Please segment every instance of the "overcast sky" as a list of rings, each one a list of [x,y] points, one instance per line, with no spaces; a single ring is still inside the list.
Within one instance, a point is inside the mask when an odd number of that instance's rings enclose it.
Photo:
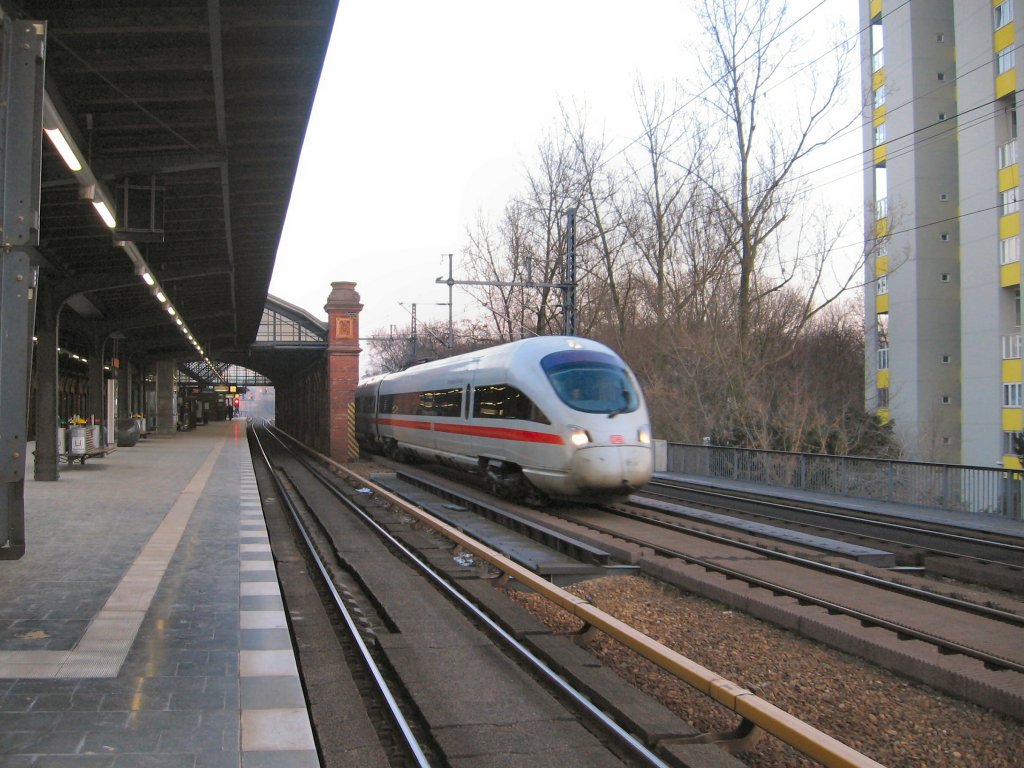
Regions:
[[[467,242],[466,231],[480,212],[496,217],[511,196],[524,189],[524,169],[533,164],[536,146],[558,123],[559,102],[585,106],[591,127],[602,127],[614,150],[623,147],[637,135],[634,85],[639,77],[648,85],[670,87],[693,74],[697,29],[688,1],[676,0],[521,0],[514,4],[469,0],[342,0],[306,138],[269,292],[322,318],[331,281],[354,280],[364,307],[359,326],[362,337],[393,326],[408,334],[410,305],[415,301],[420,322],[447,318],[448,288],[433,281],[448,272],[444,254],[455,253],[455,278],[459,279],[459,254]],[[855,3],[824,2],[801,24],[812,39],[844,13],[848,35],[857,29]],[[830,168],[824,178],[844,178],[852,207],[861,208],[858,159]],[[455,318],[478,315],[478,307],[457,287],[453,299]],[[833,148],[833,158],[847,157],[860,151],[860,134],[853,131],[844,145]],[[789,3],[803,12],[820,4],[815,0]],[[856,110],[857,94],[853,92],[849,109]],[[860,92],[856,74],[851,88]]]

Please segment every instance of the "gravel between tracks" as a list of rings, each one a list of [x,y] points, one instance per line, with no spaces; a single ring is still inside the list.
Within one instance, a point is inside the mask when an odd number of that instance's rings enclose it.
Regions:
[[[715,672],[758,693],[767,700],[890,768],[1005,767],[1024,765],[1024,724],[957,700],[849,656],[719,605],[642,577],[606,577],[567,588],[603,610]],[[598,632],[588,648],[619,675],[662,701],[667,707],[702,731],[728,730],[737,726],[736,716]],[[817,765],[786,745],[765,734],[754,751],[740,758],[755,768],[773,768]],[[579,630],[580,621],[537,595],[513,589],[508,594],[554,630]]]

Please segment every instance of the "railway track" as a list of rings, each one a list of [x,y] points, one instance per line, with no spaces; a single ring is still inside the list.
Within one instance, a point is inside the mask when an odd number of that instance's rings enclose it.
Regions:
[[[618,723],[631,717],[620,710],[608,714],[591,703],[593,692],[585,694],[567,682],[564,668],[558,673],[452,585],[452,575],[473,582],[480,566],[454,563],[449,549],[424,540],[423,532],[407,531],[406,536],[426,545],[429,555],[418,554],[389,531],[396,526],[391,512],[371,501],[368,511],[354,501],[359,492],[342,486],[337,477],[298,456],[262,429],[255,430],[268,458],[262,475],[276,475],[272,496],[291,508],[292,522],[311,551],[300,556],[318,564],[319,592],[328,594],[333,626],[345,628],[342,645],[359,649],[346,657],[355,670],[366,719],[373,731],[382,734],[380,747],[370,750],[381,765],[457,765],[474,756],[486,761],[487,750],[502,749],[504,765],[614,765],[669,766],[638,736]],[[316,725],[322,743],[336,729],[327,721]],[[515,722],[513,744],[499,725],[504,718]],[[332,673],[302,663],[304,678]],[[680,721],[676,728],[678,737],[694,737],[694,730]],[[345,745],[322,746],[322,752],[344,753]],[[690,750],[710,749],[729,761],[716,747],[695,744]],[[293,628],[300,629],[311,609],[306,608]],[[306,686],[337,691],[333,683]],[[450,666],[441,662],[441,652],[451,657]],[[310,702],[315,722],[319,703]],[[486,593],[499,594],[485,584]]]
[[[500,750],[500,765],[603,765],[742,766],[726,752],[751,748],[763,729],[822,765],[855,768],[877,768],[877,763],[739,686],[658,644],[454,528],[409,505],[373,481],[358,478],[335,464],[329,471],[303,462],[304,470],[292,467],[298,456],[291,452],[288,459],[273,456],[270,462],[287,476],[282,487],[292,484],[300,506],[315,510],[324,535],[316,547],[323,551],[337,550],[338,564],[367,595],[374,613],[381,619],[367,644],[387,659],[386,667],[404,681],[405,692],[394,696],[432,742],[446,765],[487,763],[487,748]],[[501,573],[536,592],[592,627],[657,664],[741,718],[735,730],[702,734],[654,700],[606,670],[597,675],[594,658],[565,637],[555,635],[493,587],[493,576]],[[484,630],[488,645],[501,639],[503,664],[514,655],[516,672],[483,669],[461,662],[462,648],[478,648],[482,641],[465,639],[457,617],[468,618],[473,632]],[[502,698],[497,690],[520,675],[527,668],[533,692],[547,702],[552,695],[569,714],[542,717],[539,734],[530,732],[536,724],[536,709],[522,709],[521,691]],[[433,571],[431,589],[421,593],[404,584],[399,592],[397,608],[375,583],[374,569],[389,583],[413,564]],[[354,508],[341,514],[331,506],[339,500],[365,509],[356,528],[374,527],[372,539],[383,540],[390,556],[399,551],[399,559],[384,566],[363,540],[353,541]],[[482,720],[491,730],[484,734],[484,752],[467,761],[455,733],[472,733]],[[462,672],[474,680],[489,680],[486,702],[452,699],[467,687],[450,680]],[[511,701],[514,744],[494,723]],[[421,611],[429,604],[429,616],[412,622],[401,614],[412,606]],[[409,524],[412,517],[447,538],[442,542]],[[577,731],[597,740],[597,747],[575,745]],[[448,610],[459,604],[454,616],[439,613],[438,589]],[[600,556],[599,548],[582,545],[589,557]],[[466,722],[453,722],[451,711],[460,711]],[[453,560],[452,541],[465,551]],[[427,655],[418,665],[409,663],[419,653]],[[308,470],[317,480],[296,479]],[[475,563],[462,560],[468,552],[477,557]],[[434,676],[440,681],[430,685],[423,680]]]
[[[981,530],[970,530],[951,524],[921,523],[855,509],[803,502],[799,503],[761,494],[718,489],[703,484],[660,478],[652,482],[639,497],[663,500],[697,509],[719,511],[725,514],[839,539],[878,547],[892,551],[899,567],[935,577],[948,577],[1018,595],[1024,595],[1024,542],[1019,538]]]
[[[647,574],[741,610],[999,712],[1024,721],[1024,646],[1021,642],[1024,606],[1009,597],[999,597],[999,605],[991,605],[992,594],[971,592],[957,585],[940,585],[908,574],[862,565],[843,567],[834,556],[824,563],[821,553],[748,533],[726,535],[670,515],[672,503],[658,502],[663,510],[652,511],[649,499],[644,509],[567,506],[543,510],[517,510],[517,514],[535,520],[539,526],[559,529],[592,544],[615,552]],[[418,482],[433,482],[417,471]]]

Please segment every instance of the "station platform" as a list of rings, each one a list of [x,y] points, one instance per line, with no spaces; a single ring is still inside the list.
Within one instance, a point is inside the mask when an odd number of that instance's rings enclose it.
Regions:
[[[152,766],[303,768],[320,765],[297,669],[242,420],[213,423],[173,435],[152,434],[135,445],[81,465],[61,465],[57,482],[34,482],[30,464],[25,485],[26,553],[19,561],[0,561],[0,765],[8,767],[37,765]]]

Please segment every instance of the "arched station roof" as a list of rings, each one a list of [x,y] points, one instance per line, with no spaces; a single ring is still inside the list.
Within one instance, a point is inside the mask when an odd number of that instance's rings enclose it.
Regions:
[[[326,322],[318,319],[301,308],[268,294],[255,341],[243,351],[228,350],[215,361],[224,384],[243,384],[258,383],[242,370],[231,370],[228,366],[235,366],[255,372],[267,378],[271,384],[280,384],[301,374],[324,357],[327,347],[328,328]]]

